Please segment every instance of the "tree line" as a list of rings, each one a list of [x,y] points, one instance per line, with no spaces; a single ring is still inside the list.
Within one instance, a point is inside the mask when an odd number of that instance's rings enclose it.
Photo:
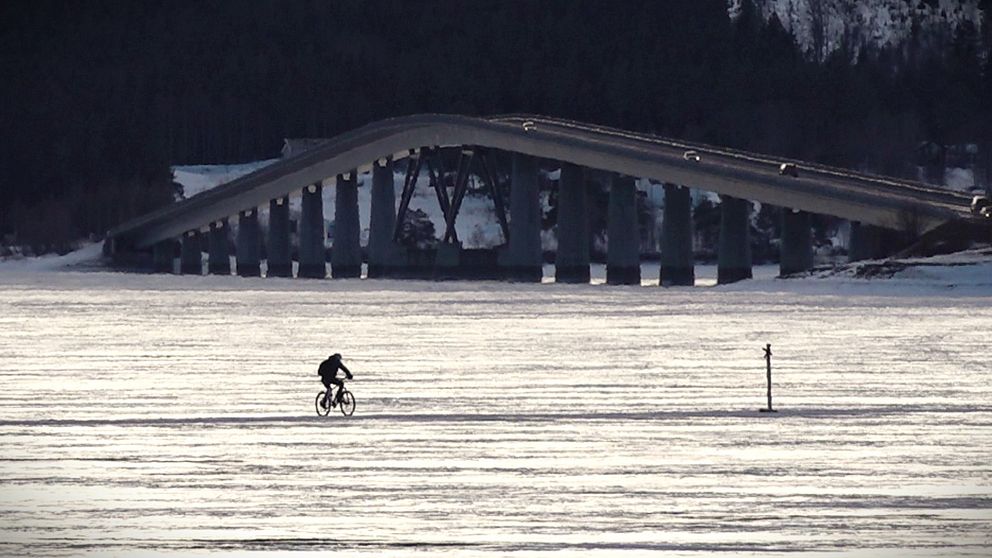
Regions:
[[[56,249],[78,236],[99,235],[118,223],[175,199],[169,164],[242,162],[277,156],[283,137],[329,137],[385,117],[430,112],[470,114],[538,113],[905,177],[914,177],[925,140],[939,146],[972,143],[992,152],[992,39],[987,22],[961,24],[937,44],[925,29],[916,29],[908,44],[883,50],[848,44],[822,58],[804,53],[778,19],[764,20],[750,1],[743,1],[739,16],[731,20],[724,0],[472,0],[317,0],[89,1],[38,0],[4,3],[0,10],[0,135],[0,231],[7,240]]]

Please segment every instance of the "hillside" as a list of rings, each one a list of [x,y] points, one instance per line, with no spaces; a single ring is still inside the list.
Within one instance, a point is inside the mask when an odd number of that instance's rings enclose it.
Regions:
[[[766,19],[774,13],[788,31],[792,32],[803,51],[821,61],[845,42],[856,49],[862,45],[878,48],[905,48],[914,36],[914,27],[921,47],[937,47],[947,43],[961,25],[968,23],[981,28],[980,0],[862,0],[855,2],[847,0],[753,0]],[[729,0],[728,5],[732,15],[738,15],[742,0]]]

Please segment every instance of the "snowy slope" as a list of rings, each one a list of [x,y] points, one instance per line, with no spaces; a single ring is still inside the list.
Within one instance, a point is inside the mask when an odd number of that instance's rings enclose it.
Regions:
[[[867,44],[874,47],[899,46],[910,37],[914,21],[918,23],[924,35],[938,36],[951,34],[962,22],[969,21],[979,26],[981,22],[978,0],[939,0],[931,2],[896,0],[754,0],[766,18],[775,13],[785,27],[793,32],[802,49],[820,59],[838,48],[846,38],[851,45]],[[731,15],[738,13],[741,0],[728,0]]]
[[[172,169],[174,180],[183,186],[183,194],[181,199],[185,199],[258,170],[279,161],[279,159],[265,160],[241,164],[219,165],[195,165],[173,166]]]

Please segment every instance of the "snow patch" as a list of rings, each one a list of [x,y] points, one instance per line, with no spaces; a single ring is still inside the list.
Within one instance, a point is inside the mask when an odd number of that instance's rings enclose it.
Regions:
[[[971,192],[980,189],[976,183],[975,176],[973,170],[965,168],[949,167],[944,171],[944,185],[949,189],[956,191],[967,192]]]
[[[281,159],[270,159],[240,164],[222,165],[188,165],[172,166],[174,181],[183,186],[183,193],[180,199],[187,199],[202,192],[231,181],[266,167]]]
[[[35,257],[12,258],[0,261],[0,271],[39,272],[59,271],[84,267],[94,267],[98,268],[102,266],[103,241],[92,243],[87,243],[79,249],[61,256],[52,254]]]

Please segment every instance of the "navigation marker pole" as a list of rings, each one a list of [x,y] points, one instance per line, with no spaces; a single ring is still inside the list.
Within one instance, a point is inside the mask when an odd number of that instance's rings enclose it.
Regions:
[[[764,352],[764,357],[766,361],[767,387],[767,408],[758,409],[761,412],[774,413],[778,412],[772,408],[772,387],[771,364],[771,345],[767,343]]]

